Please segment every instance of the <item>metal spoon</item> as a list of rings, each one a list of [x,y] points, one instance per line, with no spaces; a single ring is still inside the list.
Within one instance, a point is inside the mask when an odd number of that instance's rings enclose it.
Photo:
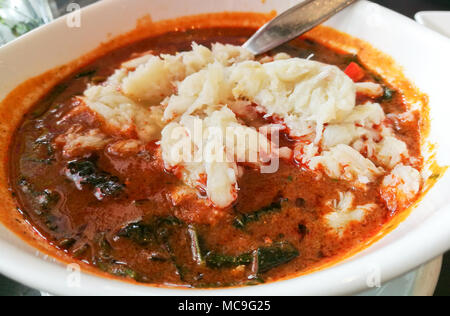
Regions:
[[[358,0],[306,0],[283,13],[268,23],[256,32],[243,46],[256,55],[262,54],[271,50],[293,39],[310,30],[316,26],[324,22],[345,8],[352,4]]]

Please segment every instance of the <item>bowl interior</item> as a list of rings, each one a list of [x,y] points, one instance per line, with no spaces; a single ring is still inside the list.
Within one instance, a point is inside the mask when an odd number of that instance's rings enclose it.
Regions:
[[[407,219],[391,233],[369,248],[350,259],[331,268],[299,278],[256,287],[205,291],[198,290],[192,291],[151,288],[105,279],[82,273],[81,285],[73,287],[69,281],[73,274],[73,270],[41,254],[0,225],[0,245],[4,253],[0,260],[0,272],[30,286],[56,294],[153,294],[176,295],[227,294],[231,295],[290,294],[350,294],[365,288],[374,271],[385,281],[405,273],[445,251],[450,247],[450,196],[447,191],[450,186],[450,176],[448,172],[429,193]],[[0,100],[21,82],[55,67],[69,62],[97,47],[99,43],[135,28],[137,20],[147,14],[155,21],[202,13],[230,11],[259,12],[282,11],[299,2],[294,0],[225,0],[221,1],[193,0],[182,2],[178,0],[153,1],[131,0],[105,0],[83,10],[81,14],[81,28],[69,28],[65,17],[36,30],[0,49]],[[404,72],[430,99],[432,126],[430,140],[438,145],[438,160],[441,165],[450,165],[450,143],[446,138],[450,130],[447,120],[450,113],[447,94],[448,81],[442,69],[450,69],[450,40],[424,28],[416,23],[391,11],[367,1],[360,1],[331,19],[327,25],[367,41],[380,50],[390,55],[404,67]]]

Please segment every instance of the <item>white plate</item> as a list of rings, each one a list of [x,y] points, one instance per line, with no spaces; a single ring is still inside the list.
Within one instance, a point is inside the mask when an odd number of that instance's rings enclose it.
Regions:
[[[441,256],[422,266],[418,269],[408,273],[376,288],[358,294],[357,296],[431,296],[434,294],[439,278],[442,266],[443,257]]]
[[[73,276],[66,267],[38,253],[0,225],[0,272],[28,286],[54,294],[75,295],[281,295],[332,295],[357,293],[380,281],[384,283],[408,272],[440,255],[450,248],[450,174],[448,173],[429,193],[414,212],[397,229],[368,249],[348,260],[328,269],[302,277],[285,281],[248,288],[186,291],[145,287],[102,278],[82,273],[80,287],[71,287],[70,281]],[[146,14],[150,14],[155,21],[206,12],[239,11],[268,11],[275,9],[280,12],[298,2],[293,0],[224,0],[220,1],[202,0],[181,1],[177,0],[105,0],[84,9],[81,29],[68,29],[64,18],[34,31],[0,49],[0,99],[24,80],[72,60],[93,49],[110,35],[119,35],[135,27],[136,20]],[[450,165],[450,133],[447,71],[450,67],[450,40],[430,30],[399,14],[367,1],[360,1],[328,21],[328,25],[365,40],[390,55],[404,66],[405,72],[430,99],[432,122],[432,137],[439,145],[439,159],[441,164]]]
[[[450,38],[450,11],[424,11],[416,14],[415,18],[417,22],[429,28],[446,36]]]

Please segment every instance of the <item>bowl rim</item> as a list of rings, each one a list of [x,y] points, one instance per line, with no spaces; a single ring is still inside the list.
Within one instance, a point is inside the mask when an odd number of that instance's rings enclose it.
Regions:
[[[438,214],[433,214],[425,220],[413,231],[376,251],[369,253],[365,250],[350,258],[329,268],[296,278],[250,287],[200,290],[196,289],[173,289],[143,286],[105,278],[82,272],[83,286],[71,288],[66,286],[67,270],[63,265],[56,265],[41,258],[20,250],[0,238],[0,248],[6,253],[14,254],[9,257],[3,255],[0,259],[0,272],[10,278],[27,285],[53,294],[70,295],[201,295],[214,295],[251,296],[272,294],[281,295],[321,295],[325,292],[329,295],[354,294],[367,288],[367,267],[372,267],[374,262],[382,272],[381,281],[385,282],[414,269],[419,265],[416,260],[403,261],[396,259],[400,253],[404,258],[418,257],[415,248],[423,250],[421,254],[421,263],[425,263],[446,251],[450,248],[450,230],[443,230],[435,229],[445,223],[450,223],[450,205],[445,205]],[[28,38],[45,34],[50,27],[57,27],[64,23],[64,16],[49,24],[39,28],[11,42],[0,49],[14,49],[15,44],[26,42]],[[384,8],[390,14],[401,20],[411,28],[419,28],[430,36],[438,36],[439,41],[447,38],[423,27],[406,17]],[[95,3],[82,9],[86,11],[101,11],[105,7],[121,0],[110,0]],[[376,5],[366,0],[361,0],[359,5]],[[297,282],[302,282],[302,290],[295,291]],[[321,281],[327,280],[326,291]],[[448,172],[444,177],[449,180],[450,176]],[[30,271],[39,271],[39,273],[25,273]],[[416,247],[407,247],[412,244]]]

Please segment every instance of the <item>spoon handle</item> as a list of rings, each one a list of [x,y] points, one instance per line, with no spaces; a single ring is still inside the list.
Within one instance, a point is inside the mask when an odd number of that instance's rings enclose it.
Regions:
[[[283,44],[295,38],[308,31],[332,17],[334,15],[358,0],[306,0],[281,14],[264,26],[247,41],[243,46],[256,55],[262,54]]]

